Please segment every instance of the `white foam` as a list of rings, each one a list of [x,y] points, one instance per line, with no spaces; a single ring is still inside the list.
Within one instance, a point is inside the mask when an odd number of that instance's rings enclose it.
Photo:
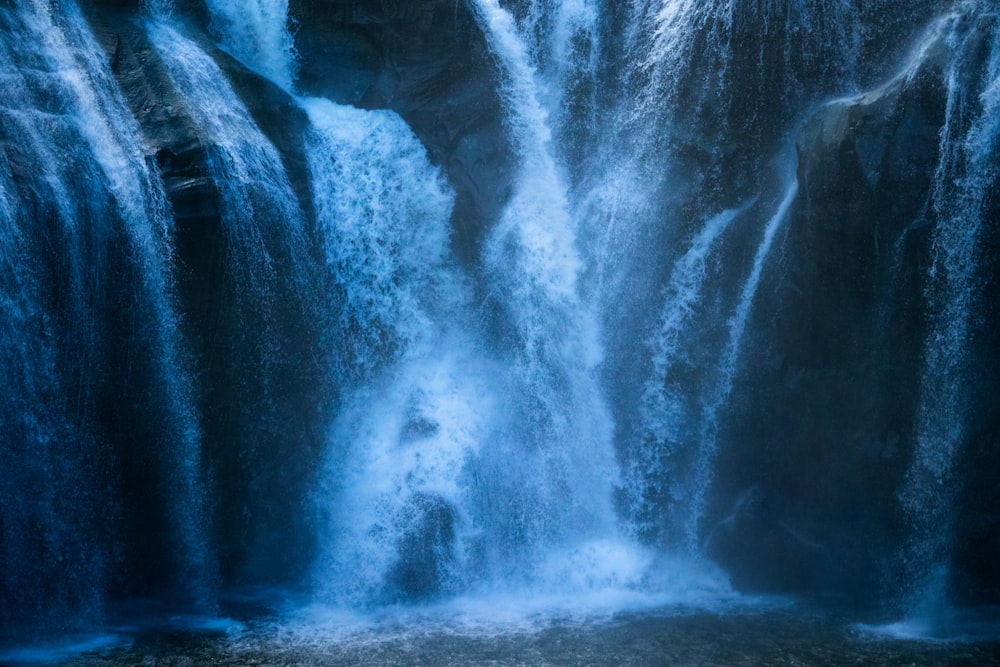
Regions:
[[[345,294],[340,326],[351,334],[349,345],[355,364],[369,371],[425,336],[436,326],[432,320],[454,311],[468,296],[462,278],[450,264],[449,223],[454,197],[438,169],[431,166],[425,150],[404,121],[392,111],[365,111],[319,99],[299,99],[313,124],[307,141],[307,160],[312,180],[314,204],[326,250],[326,263]]]
[[[512,413],[520,429],[493,443],[483,462],[481,499],[494,506],[482,506],[492,517],[484,523],[497,527],[496,543],[504,543],[503,532],[521,533],[533,549],[570,545],[598,535],[613,536],[616,529],[610,494],[619,474],[611,445],[612,420],[594,372],[603,357],[600,326],[591,307],[580,299],[578,279],[582,264],[576,246],[576,223],[569,212],[565,184],[553,156],[547,115],[540,102],[540,84],[527,49],[510,15],[494,0],[479,0],[472,6],[500,66],[506,120],[520,163],[520,173],[510,202],[484,244],[483,262],[495,303],[514,331],[508,352],[516,388],[522,394]],[[496,505],[504,496],[510,499],[507,515]],[[537,551],[527,559],[544,557]],[[521,459],[515,468],[507,461]]]
[[[632,546],[604,543],[590,545],[564,558],[554,557],[551,564],[560,569],[567,565],[581,566],[585,572],[576,575],[579,587],[519,588],[495,582],[481,590],[455,596],[440,602],[418,605],[387,605],[363,614],[344,606],[315,604],[292,611],[278,622],[279,632],[295,644],[358,644],[379,643],[407,637],[446,634],[474,637],[489,637],[539,633],[554,625],[598,623],[626,612],[646,612],[681,615],[706,611],[717,613],[754,609],[760,606],[774,606],[775,601],[746,598],[733,592],[725,575],[717,569],[690,561],[652,560],[651,554],[632,551]],[[608,576],[609,569],[618,571],[618,578]]]
[[[418,529],[425,502],[439,503],[455,523],[454,565],[445,560],[442,565],[462,569],[463,536],[475,533],[473,518],[467,514],[465,467],[489,438],[489,429],[497,421],[491,410],[494,370],[484,366],[480,360],[462,353],[463,342],[459,337],[437,351],[424,350],[390,369],[385,377],[358,390],[343,407],[330,441],[348,446],[348,467],[334,457],[327,472],[327,488],[320,496],[335,505],[331,524],[323,532],[328,538],[316,575],[322,597],[357,605],[378,598],[394,565],[402,555],[399,550],[409,530]]]

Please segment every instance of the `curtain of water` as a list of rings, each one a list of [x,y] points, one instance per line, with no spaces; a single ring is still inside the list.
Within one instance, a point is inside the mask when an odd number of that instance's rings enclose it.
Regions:
[[[0,57],[10,102],[4,105],[0,127],[5,138],[3,195],[5,277],[3,288],[5,327],[3,374],[14,399],[3,412],[5,472],[2,489],[5,598],[18,608],[17,615],[71,613],[84,621],[106,593],[121,562],[125,516],[132,509],[120,507],[113,470],[122,465],[148,466],[150,511],[162,513],[172,553],[160,555],[170,566],[158,576],[192,600],[209,605],[211,596],[210,558],[206,544],[200,471],[200,435],[190,393],[172,295],[170,239],[171,220],[162,185],[145,160],[140,132],[120,93],[103,54],[75,3],[29,2],[0,13],[5,29]],[[109,344],[149,361],[150,386],[135,382],[132,407],[118,406],[111,422],[107,403],[120,400],[106,384],[120,370]],[[138,411],[157,416],[161,430],[144,443],[116,431]],[[33,600],[25,581],[47,581]],[[118,312],[122,302],[132,305],[128,314]]]
[[[286,90],[291,90],[295,79],[296,69],[294,42],[289,31],[288,0],[206,0],[212,17],[212,29],[220,36],[223,46],[246,65],[272,80]]]
[[[931,198],[936,221],[925,293],[929,315],[929,330],[926,340],[917,417],[915,453],[900,497],[912,531],[903,559],[910,588],[908,595],[912,613],[919,615],[945,608],[957,485],[953,470],[961,449],[968,436],[968,406],[972,404],[970,345],[976,331],[975,314],[981,310],[984,259],[981,240],[989,198],[996,192],[998,176],[995,158],[1000,137],[1000,29],[997,14],[984,9],[984,3],[963,3],[962,11],[942,20],[941,36],[953,54],[944,75],[946,94],[945,121],[940,134],[939,157]]]
[[[485,0],[475,4],[476,15],[493,52],[500,62],[506,121],[521,162],[521,171],[510,202],[487,240],[482,260],[491,290],[491,300],[508,329],[500,343],[510,355],[522,393],[517,414],[526,429],[518,435],[531,449],[500,455],[507,461],[514,455],[532,462],[535,473],[525,478],[534,497],[521,494],[515,504],[525,517],[509,530],[525,531],[543,547],[587,539],[614,539],[616,531],[610,495],[618,476],[611,443],[613,424],[594,370],[602,358],[601,330],[595,315],[580,294],[579,276],[582,266],[577,245],[577,224],[571,214],[563,176],[553,156],[548,119],[538,92],[539,81],[528,51],[510,14],[495,2]],[[511,519],[494,511],[492,523],[501,525]]]

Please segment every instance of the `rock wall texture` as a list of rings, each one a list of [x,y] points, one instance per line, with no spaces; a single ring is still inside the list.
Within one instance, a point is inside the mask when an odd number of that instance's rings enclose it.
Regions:
[[[796,137],[799,192],[754,313],[744,370],[736,387],[717,476],[714,515],[718,523],[710,538],[710,551],[730,570],[736,583],[752,589],[854,592],[857,596],[888,585],[906,589],[905,567],[894,559],[895,547],[906,539],[911,519],[900,507],[905,477],[915,452],[929,314],[929,268],[933,262],[932,238],[939,226],[955,222],[938,218],[932,202],[948,98],[946,78],[956,56],[943,35],[928,42],[918,62],[892,79],[861,94],[824,104],[805,121]],[[995,200],[984,214],[987,231],[980,276],[982,302],[991,304],[977,318],[967,353],[977,368],[969,414],[970,433],[958,453],[963,498],[956,503],[957,525],[950,527],[960,555],[953,589],[964,600],[996,598],[996,577],[985,564],[997,559],[997,494],[984,480],[996,473],[997,405],[991,398],[1000,386],[995,352],[997,267],[995,255],[997,212]],[[970,77],[981,71],[983,60],[972,60],[963,71]]]

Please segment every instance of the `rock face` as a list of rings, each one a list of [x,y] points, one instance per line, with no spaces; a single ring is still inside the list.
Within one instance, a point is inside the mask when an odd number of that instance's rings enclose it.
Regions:
[[[799,194],[789,216],[780,252],[762,285],[724,433],[716,479],[709,550],[731,573],[735,584],[754,591],[835,591],[861,598],[883,586],[907,587],[893,555],[909,533],[911,520],[901,508],[901,490],[915,453],[922,367],[928,330],[928,272],[932,262],[932,238],[939,220],[932,205],[935,173],[948,101],[946,78],[956,56],[942,35],[925,43],[916,63],[889,82],[861,95],[828,103],[811,116],[797,135]],[[962,445],[956,478],[967,480],[955,537],[960,556],[952,587],[966,596],[996,591],[996,578],[979,564],[997,559],[996,522],[996,491],[987,491],[984,479],[997,473],[987,450],[997,442],[996,406],[982,402],[972,408],[973,433]],[[985,394],[997,388],[996,356],[982,345],[996,340],[997,312],[993,307],[978,324],[968,353],[982,373],[969,384]],[[986,293],[996,293],[996,262],[982,270]],[[995,203],[983,220],[996,221]],[[976,72],[982,61],[965,66]]]

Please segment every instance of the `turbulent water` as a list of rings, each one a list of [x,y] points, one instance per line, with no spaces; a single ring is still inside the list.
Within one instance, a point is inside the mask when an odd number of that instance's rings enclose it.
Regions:
[[[987,402],[996,362],[991,346],[1000,164],[1000,19],[988,0],[915,7],[911,18],[841,0],[790,2],[537,0],[456,2],[446,23],[475,35],[454,45],[479,54],[498,110],[442,132],[419,115],[440,99],[490,107],[446,88],[392,36],[382,61],[372,56],[379,20],[431,21],[441,9],[331,8],[322,26],[305,2],[150,2],[132,11],[58,0],[0,8],[0,258],[0,373],[8,390],[0,404],[0,640],[9,645],[73,635],[50,651],[10,650],[0,660],[58,660],[74,652],[110,650],[110,661],[138,659],[124,644],[166,625],[189,637],[211,636],[205,659],[283,652],[273,637],[287,631],[308,660],[318,636],[397,646],[400,626],[427,627],[428,656],[442,637],[556,637],[649,632],[660,612],[608,621],[623,610],[783,615],[784,603],[740,593],[840,594],[866,612],[837,611],[808,626],[830,644],[855,642],[846,655],[893,660],[913,647],[866,654],[878,633],[991,638],[994,611],[963,612],[962,602],[999,602],[986,558],[997,535],[989,502],[970,499],[994,474],[974,471],[997,431]],[[835,384],[815,405],[850,393],[877,396],[884,380],[895,402],[873,456],[867,431],[831,454],[816,431],[851,420],[880,422],[874,408],[816,407],[776,439],[752,417],[760,398]],[[816,496],[861,464],[886,482],[870,492],[877,534],[864,535]],[[358,107],[317,89],[311,63],[325,59],[376,75]],[[479,172],[502,163],[497,211],[481,206],[482,229],[468,242],[468,200],[488,201]],[[914,353],[903,368],[838,358],[842,342],[898,359],[884,340]],[[827,324],[838,303],[815,303],[826,294],[845,294],[846,321]],[[895,152],[909,131],[914,158],[901,170]],[[802,462],[801,480],[784,478],[782,458]],[[831,340],[829,356],[808,357],[814,340]],[[903,217],[916,189],[927,202]],[[466,141],[476,159],[450,159]],[[829,629],[872,620],[832,639]],[[361,622],[357,636],[331,631]],[[884,46],[888,33],[913,47]],[[560,661],[537,645],[539,661]]]

